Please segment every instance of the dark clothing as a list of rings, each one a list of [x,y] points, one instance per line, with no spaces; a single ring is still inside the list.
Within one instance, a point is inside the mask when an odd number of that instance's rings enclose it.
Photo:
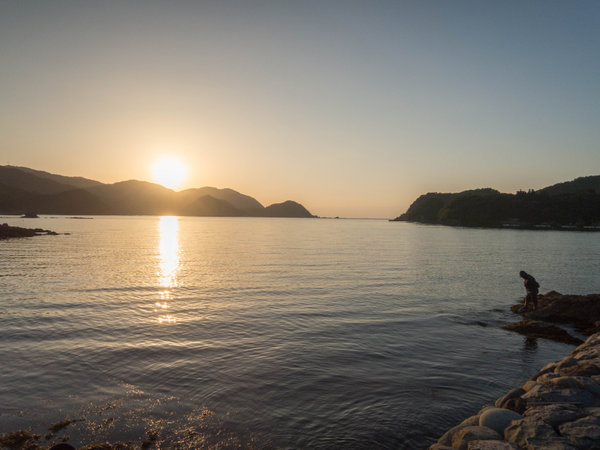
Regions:
[[[537,298],[538,294],[539,284],[532,275],[527,274],[523,277],[524,279],[524,283],[527,294],[525,300],[525,305],[527,309],[531,303],[533,309],[537,309]]]

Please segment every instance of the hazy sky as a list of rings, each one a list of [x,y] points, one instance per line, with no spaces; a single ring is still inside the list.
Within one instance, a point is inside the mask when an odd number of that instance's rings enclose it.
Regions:
[[[289,199],[300,201],[312,212],[321,216],[394,217],[402,213],[417,196],[428,191],[455,191],[488,186],[507,192],[545,186],[580,176],[600,174],[600,1],[325,1],[59,1],[0,1],[0,164],[20,165],[66,175],[79,175],[105,182],[139,179],[152,181],[151,164],[162,155],[178,157],[189,167],[185,187],[231,187],[268,204]]]

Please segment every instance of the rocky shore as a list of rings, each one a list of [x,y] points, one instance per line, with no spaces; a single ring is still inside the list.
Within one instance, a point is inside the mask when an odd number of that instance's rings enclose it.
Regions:
[[[0,224],[0,240],[12,238],[29,237],[37,236],[42,235],[57,235],[60,234],[50,230],[46,230],[39,228],[32,229],[19,227],[10,226],[6,223],[2,223],[4,224]]]
[[[520,305],[515,305],[510,309],[527,319],[504,327],[531,337],[543,337],[574,344],[582,342],[551,322],[574,326],[579,333],[592,335],[568,355],[557,361],[547,365],[534,375],[524,384],[511,390],[495,401],[448,431],[434,444],[430,446],[430,450],[459,449],[469,450],[536,449],[600,449],[600,332],[598,328],[600,317],[600,295],[577,296],[560,294],[553,291],[538,297],[538,307],[536,311],[527,311]]]
[[[553,290],[543,295],[538,295],[538,307],[534,310],[529,310],[521,303],[512,306],[511,311],[522,316],[523,320],[516,323],[505,325],[504,329],[518,332],[526,336],[534,338],[545,338],[569,344],[578,345],[584,342],[557,325],[567,325],[574,328],[580,334],[588,336],[595,333],[600,332],[600,294],[578,295],[563,295]]]

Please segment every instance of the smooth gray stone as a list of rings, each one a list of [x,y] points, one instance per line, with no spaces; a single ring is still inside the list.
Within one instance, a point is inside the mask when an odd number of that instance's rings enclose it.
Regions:
[[[505,429],[510,425],[513,420],[520,420],[523,416],[509,409],[497,408],[490,408],[481,414],[479,418],[479,425],[482,426],[487,427],[494,430],[503,436]]]

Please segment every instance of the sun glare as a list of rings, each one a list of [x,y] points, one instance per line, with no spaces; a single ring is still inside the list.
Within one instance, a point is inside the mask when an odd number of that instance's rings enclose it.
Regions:
[[[154,163],[152,171],[154,181],[168,188],[173,189],[182,185],[186,177],[186,166],[179,160],[172,157],[164,157]]]

